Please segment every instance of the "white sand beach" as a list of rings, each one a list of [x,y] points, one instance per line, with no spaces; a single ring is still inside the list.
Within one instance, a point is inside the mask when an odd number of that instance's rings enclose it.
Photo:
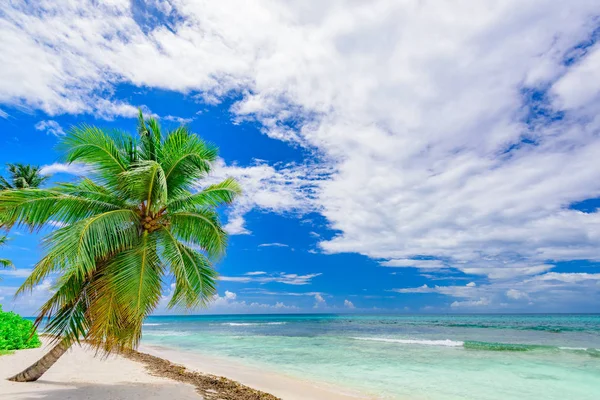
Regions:
[[[149,372],[144,364],[119,355],[112,355],[108,357],[96,356],[93,350],[85,347],[75,346],[66,354],[37,382],[23,383],[10,382],[6,379],[30,365],[41,357],[48,349],[47,344],[41,348],[17,351],[13,354],[0,357],[0,400],[23,400],[37,399],[54,400],[175,400],[199,400],[203,398],[193,385],[166,378],[155,376]],[[174,351],[158,347],[143,346],[140,351],[185,366],[188,370],[224,377],[287,400],[348,400],[360,398],[349,393],[342,393],[336,388],[321,385],[255,369],[227,360]]]
[[[16,351],[13,355],[0,356],[0,400],[23,400],[37,399],[50,400],[98,400],[102,399],[119,400],[175,400],[197,400],[202,399],[193,386],[171,380],[150,375],[143,365],[120,356],[111,356],[107,358],[96,357],[94,351],[76,346],[66,354],[37,382],[22,383],[12,382],[6,379],[37,361],[48,349],[44,346],[40,348]]]

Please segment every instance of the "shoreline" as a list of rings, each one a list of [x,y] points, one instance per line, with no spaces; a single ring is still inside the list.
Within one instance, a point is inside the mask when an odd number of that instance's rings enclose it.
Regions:
[[[236,383],[262,391],[285,400],[341,400],[374,399],[360,393],[323,382],[317,382],[289,376],[285,374],[246,365],[233,359],[204,354],[195,350],[188,352],[179,349],[157,345],[147,344],[142,343],[137,351],[159,359],[168,360],[176,365],[181,365],[192,371],[197,373],[223,377]]]
[[[279,398],[271,394],[249,387],[229,378],[196,371],[188,369],[185,365],[176,364],[169,360],[139,351],[135,350],[131,350],[120,354],[122,356],[130,360],[143,364],[147,372],[154,376],[170,379],[175,381],[194,386],[197,393],[205,399],[258,400],[280,400]]]
[[[36,349],[18,350],[12,354],[0,356],[0,399],[25,400],[43,398],[49,400],[74,400],[84,398],[90,400],[172,400],[278,400],[348,400],[365,399],[365,397],[348,393],[328,385],[296,379],[285,375],[243,365],[233,361],[159,346],[143,345],[138,349],[103,357],[84,344],[74,346],[38,381],[25,383],[11,382],[6,379],[35,362],[50,349],[48,338],[41,338],[42,346]]]

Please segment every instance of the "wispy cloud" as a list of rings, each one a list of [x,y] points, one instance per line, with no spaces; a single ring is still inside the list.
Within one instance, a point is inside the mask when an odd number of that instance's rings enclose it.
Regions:
[[[54,163],[49,165],[45,165],[41,168],[40,173],[44,175],[52,175],[58,173],[62,173],[79,176],[87,174],[91,172],[91,168],[85,164],[77,163],[66,164],[64,163]]]
[[[185,118],[176,116],[168,115],[160,118],[168,121],[170,121],[175,122],[181,125],[186,125],[190,123],[195,119],[193,118]]]
[[[323,274],[321,273],[316,273],[303,275],[284,273],[277,273],[266,276],[262,273],[258,276],[254,275],[234,276],[221,276],[218,278],[222,281],[237,282],[248,283],[252,282],[264,284],[273,282],[291,285],[306,285],[311,283],[312,279]]]
[[[274,242],[276,243],[267,243],[259,244],[258,247],[289,247],[289,245],[281,243],[280,243]]]
[[[0,275],[8,276],[12,277],[23,278],[27,277],[31,274],[32,270],[31,268],[19,268],[15,269],[0,269]]]
[[[64,136],[65,132],[58,122],[51,120],[42,120],[35,124],[35,129],[40,131],[44,131],[49,134],[59,137],[60,136]]]

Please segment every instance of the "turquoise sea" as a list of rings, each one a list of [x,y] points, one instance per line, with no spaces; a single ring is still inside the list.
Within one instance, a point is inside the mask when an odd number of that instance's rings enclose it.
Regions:
[[[475,399],[482,400],[517,399],[600,400],[600,315],[419,315],[229,315],[225,316],[176,316],[150,317],[145,324],[142,343],[197,353],[231,358],[248,365],[279,372],[300,378],[329,383],[363,393],[367,396],[386,399]]]

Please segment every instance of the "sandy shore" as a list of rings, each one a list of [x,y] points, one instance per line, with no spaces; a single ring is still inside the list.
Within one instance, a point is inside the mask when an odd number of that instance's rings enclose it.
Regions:
[[[249,367],[229,359],[214,357],[194,352],[183,352],[157,346],[141,345],[139,351],[158,357],[169,360],[177,364],[185,365],[188,369],[218,376],[225,376],[244,385],[269,393],[285,400],[347,400],[366,399],[358,394],[325,384],[301,380],[284,375]]]
[[[197,400],[202,399],[193,386],[151,375],[143,364],[118,356],[111,356],[107,358],[95,357],[93,351],[76,346],[66,354],[37,382],[21,383],[11,382],[6,379],[30,365],[42,356],[49,349],[43,348],[18,351],[11,355],[0,356],[0,399],[21,400],[39,399],[48,400],[98,400],[102,399],[119,400],[176,400]]]
[[[299,380],[283,375],[256,370],[231,361],[202,356],[155,347],[143,346],[140,351],[127,355],[112,355],[107,358],[96,356],[93,350],[76,346],[66,354],[37,382],[23,383],[10,382],[6,379],[30,365],[38,359],[47,351],[47,347],[18,351],[11,355],[0,356],[0,399],[23,400],[35,399],[56,400],[147,400],[179,400],[222,399],[227,400],[256,399],[315,400],[348,400],[360,398],[349,393],[342,393],[336,388]]]

